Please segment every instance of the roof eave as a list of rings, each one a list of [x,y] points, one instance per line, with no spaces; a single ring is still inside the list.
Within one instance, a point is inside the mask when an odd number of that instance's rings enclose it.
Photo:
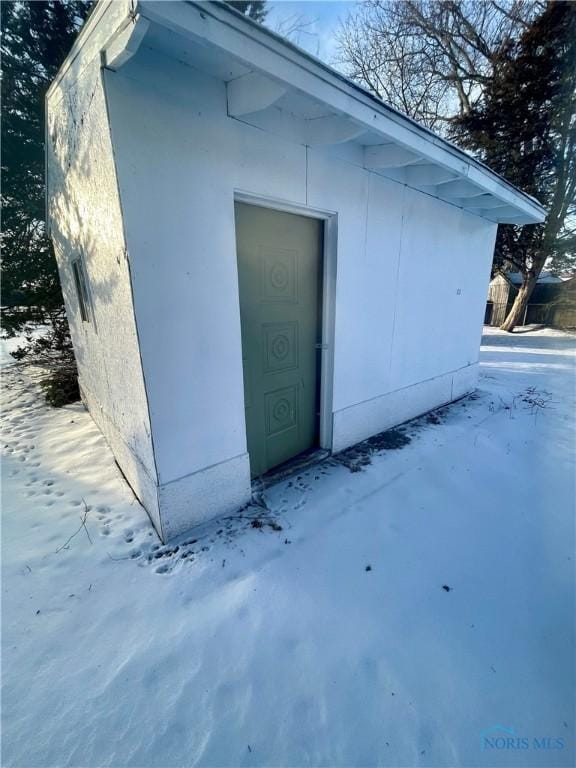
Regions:
[[[79,69],[88,49],[98,49],[104,65],[117,70],[134,54],[151,24],[158,25],[187,38],[195,45],[214,47],[233,60],[242,62],[250,71],[264,74],[273,83],[280,83],[325,105],[330,111],[348,118],[367,130],[382,137],[383,144],[391,144],[401,152],[414,152],[420,161],[448,171],[453,177],[447,185],[423,190],[494,222],[525,224],[543,222],[547,212],[536,200],[517,189],[485,166],[455,146],[384,103],[370,93],[324,63],[224,3],[187,0],[177,3],[167,3],[160,0],[124,0],[120,3],[100,0],[70,52],[48,92],[48,99],[71,67]],[[464,200],[457,198],[464,187]],[[482,208],[486,199],[490,204],[486,210]],[[376,167],[375,171],[387,175]]]
[[[164,3],[159,0],[139,0],[138,8],[145,17],[157,23],[162,23],[180,33],[186,32],[216,44],[222,44],[212,20],[219,22],[226,31],[223,36],[230,45],[228,49],[231,55],[239,56],[256,69],[267,72],[275,79],[283,69],[283,76],[290,78],[293,85],[321,98],[312,88],[307,89],[304,80],[316,79],[324,89],[327,84],[333,91],[330,106],[342,109],[344,100],[350,118],[361,121],[372,130],[380,131],[382,135],[417,152],[431,162],[459,171],[459,176],[485,189],[487,194],[495,194],[517,212],[517,216],[509,215],[510,223],[539,223],[545,219],[546,211],[538,201],[519,190],[479,161],[449,142],[383,102],[371,93],[307,52],[222,2],[199,2],[195,0],[185,0],[181,3]],[[186,14],[186,7],[196,9],[196,15]],[[276,56],[276,66],[266,66]],[[251,43],[254,47],[251,55],[249,48]]]

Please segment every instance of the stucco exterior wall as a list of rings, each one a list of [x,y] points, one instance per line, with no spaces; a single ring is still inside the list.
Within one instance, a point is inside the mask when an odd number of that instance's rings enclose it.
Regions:
[[[227,116],[225,83],[145,49],[118,73],[104,72],[133,285],[136,318],[148,396],[163,519],[168,536],[214,514],[240,505],[249,495],[249,468],[245,437],[240,326],[233,205],[235,191],[332,212],[337,216],[337,268],[333,396],[333,447],[335,451],[465,393],[475,386],[481,330],[496,224],[367,171],[355,159],[354,150],[311,148],[282,139]]]
[[[120,203],[98,52],[95,47],[94,56],[85,58],[82,66],[74,67],[49,97],[47,107],[47,174],[50,233],[55,247],[68,317],[79,371],[79,380],[84,401],[109,442],[120,466],[138,496],[146,506],[157,529],[161,532],[156,473],[148,408],[133,308],[130,270],[125,244]],[[89,291],[89,322],[82,322],[70,261],[80,256],[83,260]]]

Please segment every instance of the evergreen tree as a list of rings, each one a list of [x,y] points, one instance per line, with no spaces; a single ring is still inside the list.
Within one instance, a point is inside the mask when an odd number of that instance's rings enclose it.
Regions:
[[[45,232],[44,125],[44,98],[47,88],[72,45],[82,21],[86,18],[92,4],[81,0],[51,0],[32,2],[5,0],[0,4],[0,19],[2,30],[2,91],[3,95],[1,133],[2,200],[2,298],[4,329],[10,332],[18,329],[29,319],[61,311],[63,304],[55,260]],[[26,312],[10,310],[13,305],[27,306]]]
[[[576,5],[570,2],[549,2],[541,15],[536,18],[516,43],[509,45],[496,62],[493,76],[486,86],[479,104],[467,115],[458,121],[458,139],[461,144],[477,152],[487,164],[517,186],[538,199],[548,210],[544,224],[523,226],[503,225],[499,227],[496,248],[496,263],[508,263],[523,274],[523,283],[502,329],[509,331],[523,321],[526,307],[544,264],[557,271],[576,261],[576,244],[573,223],[576,200]]]
[[[263,23],[266,17],[268,10],[266,0],[226,0],[226,2],[240,12],[257,22]]]

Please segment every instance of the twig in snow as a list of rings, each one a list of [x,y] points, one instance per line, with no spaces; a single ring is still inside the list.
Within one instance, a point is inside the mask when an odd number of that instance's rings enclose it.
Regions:
[[[82,519],[82,525],[84,528],[89,541],[92,546],[93,543],[86,525],[86,520],[89,510],[88,506],[85,501],[83,497],[82,499],[82,503],[83,501],[85,511],[84,515]]]
[[[87,536],[91,545],[93,543],[91,539],[90,535],[86,526],[86,521],[89,510],[87,505],[84,499],[82,499],[84,506],[85,511],[81,519],[81,523],[79,527],[67,540],[64,544],[57,548],[56,552],[54,553],[58,553],[64,549],[69,548],[69,544],[76,535],[83,529],[85,530]]]
[[[526,390],[516,395],[515,400],[519,399],[531,413],[535,415],[539,412],[549,407],[552,400],[552,394],[544,390],[539,390],[535,387],[528,387]]]

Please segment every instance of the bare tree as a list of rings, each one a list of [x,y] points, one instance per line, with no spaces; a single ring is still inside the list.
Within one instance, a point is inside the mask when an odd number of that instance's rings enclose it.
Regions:
[[[312,29],[317,21],[317,18],[312,19],[301,13],[294,13],[281,19],[274,25],[274,31],[278,34],[298,45],[301,34],[316,36]]]
[[[518,0],[368,0],[347,16],[338,32],[339,62],[350,76],[396,108],[427,126],[446,133],[453,119],[468,113],[481,94],[492,73],[494,62],[511,41],[519,36],[544,3]]]
[[[545,204],[548,214],[545,224],[520,227],[509,225],[499,227],[495,263],[511,265],[523,274],[523,284],[512,309],[502,328],[510,332],[521,321],[542,266],[558,270],[575,264],[574,228],[576,184],[575,82],[576,62],[574,50],[576,3],[515,0],[367,0],[343,22],[338,34],[340,63],[350,76],[394,107],[470,149],[503,176]]]
[[[499,227],[495,256],[513,265],[522,275],[523,281],[512,307],[501,328],[509,332],[524,320],[526,309],[540,273],[545,264],[556,271],[576,264],[576,4],[555,1],[538,17],[496,64],[493,76],[476,107],[458,121],[461,143],[477,152],[492,167],[518,186],[539,199],[547,209],[546,220],[542,225],[518,227],[507,225]]]

